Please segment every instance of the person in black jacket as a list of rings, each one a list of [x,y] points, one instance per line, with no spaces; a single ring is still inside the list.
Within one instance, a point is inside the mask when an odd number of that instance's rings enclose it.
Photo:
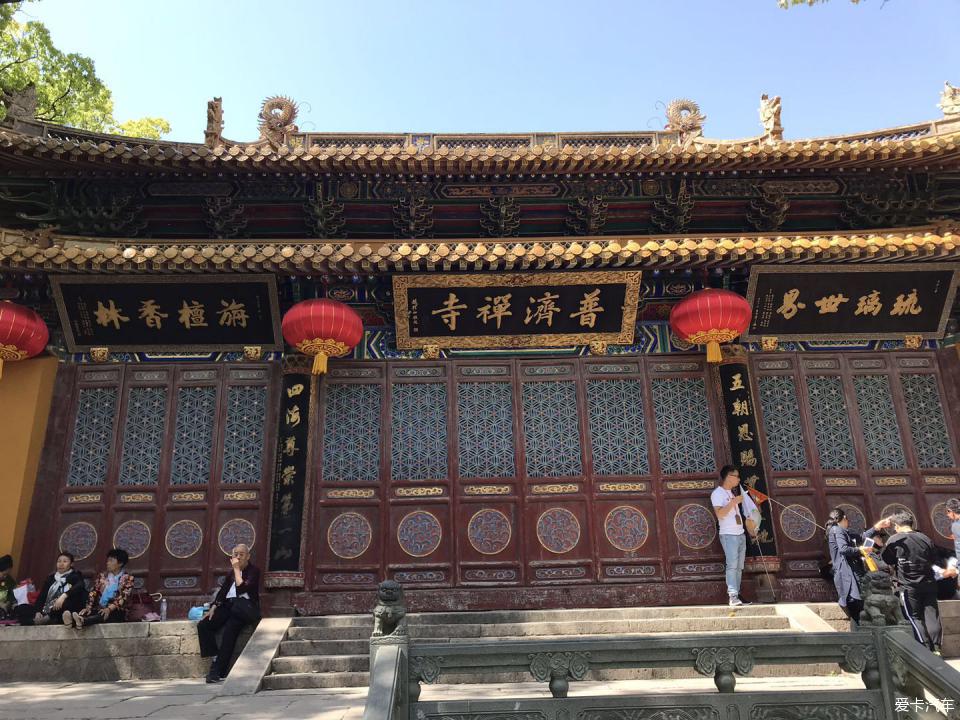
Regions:
[[[232,573],[225,577],[214,602],[197,626],[201,657],[214,657],[206,678],[207,683],[221,683],[227,675],[238,637],[245,626],[258,623],[260,618],[259,603],[260,570],[250,562],[250,552],[246,545],[241,544],[233,548],[231,559]],[[215,634],[222,627],[223,633],[218,649]]]
[[[933,567],[937,559],[936,548],[929,537],[913,529],[916,522],[913,514],[908,511],[901,511],[881,520],[865,533],[865,537],[871,537],[875,533],[887,527],[893,527],[895,532],[887,541],[881,555],[882,559],[890,568],[896,579],[904,616],[910,623],[917,640],[937,655],[941,654],[942,631],[937,600],[937,587]]]
[[[68,552],[61,552],[57,557],[56,572],[47,577],[34,604],[23,604],[18,606],[15,611],[21,625],[40,625],[62,623],[65,612],[69,615],[84,608],[87,593],[81,572],[73,568],[74,556]]]
[[[826,524],[828,546],[833,569],[833,579],[838,595],[838,603],[850,621],[850,628],[852,632],[858,629],[860,616],[863,606],[860,583],[865,573],[860,547],[862,539],[859,535],[849,530],[849,520],[841,508],[835,508],[830,513]]]

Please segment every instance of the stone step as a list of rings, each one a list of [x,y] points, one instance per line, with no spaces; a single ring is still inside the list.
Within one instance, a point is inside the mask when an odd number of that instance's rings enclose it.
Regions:
[[[850,622],[843,611],[837,603],[818,603],[809,605],[810,609],[816,613],[836,631],[844,632],[849,630],[850,626]]]
[[[776,608],[768,605],[748,606],[733,610],[723,604],[714,606],[656,607],[498,611],[468,612],[445,612],[412,614],[407,616],[409,626],[465,624],[539,622],[594,620],[669,619],[712,617],[725,617],[732,611],[739,615],[762,616],[776,616]],[[361,627],[372,628],[372,620],[369,614],[355,615],[304,617],[295,618],[292,627]]]
[[[267,675],[262,679],[261,690],[295,690],[302,689],[359,687],[368,686],[368,672],[334,672],[332,673],[300,673]]]
[[[781,616],[755,616],[734,614],[730,617],[621,620],[592,620],[544,622],[481,624],[424,625],[410,627],[410,637],[415,640],[496,637],[547,637],[559,635],[592,635],[689,632],[711,633],[726,630],[755,631],[783,629],[789,628],[789,619]],[[328,633],[348,631],[354,628],[330,628],[308,627],[304,628],[291,628],[287,635],[290,640],[311,640],[344,639],[331,637]]]
[[[262,690],[288,690],[318,688],[359,687],[368,685],[368,672],[346,672],[304,672],[268,675],[263,680]],[[676,680],[702,677],[691,668],[648,668],[644,669],[612,669],[591,671],[587,676],[586,681],[643,680]],[[781,677],[788,678],[839,675],[837,664],[802,664],[804,665],[759,666],[748,676],[755,678],[770,678]],[[494,672],[490,673],[458,674],[441,675],[442,685],[493,683],[527,683],[532,679],[528,672]],[[548,683],[543,683],[545,694]]]
[[[369,643],[367,639],[357,640],[285,640],[281,642],[278,651],[278,656],[331,655],[348,655],[369,653]]]
[[[337,655],[358,655],[368,653],[369,645],[366,640],[342,640],[334,641],[312,640],[283,640],[278,651],[278,657]],[[465,637],[453,638],[421,639],[426,642],[447,642],[451,644],[485,642],[500,642],[529,639],[529,636],[494,636],[485,638]],[[703,631],[694,630],[690,631],[631,633],[619,633],[618,637],[628,639],[632,638],[671,635],[685,636],[698,634]],[[567,639],[597,639],[607,635],[573,634],[563,636]],[[764,629],[763,632],[777,633],[791,631],[788,622],[779,627]],[[712,632],[720,635],[742,633],[743,629],[723,629]]]
[[[360,641],[333,642],[313,641],[282,641],[278,655],[272,662],[272,672],[280,674],[311,672],[328,672],[365,671],[369,669],[368,658],[368,643]],[[478,639],[464,638],[448,640],[450,645],[462,643],[496,643],[527,639],[522,637],[512,636]],[[696,632],[670,633],[622,634],[617,637],[625,639],[655,636],[686,636],[696,634]],[[603,639],[604,635],[570,635],[566,639],[587,640]],[[729,630],[717,632],[722,635],[739,633],[743,630]],[[789,627],[765,631],[774,633],[790,631]]]
[[[327,673],[367,672],[369,668],[369,655],[318,655],[277,657],[273,659],[271,667],[273,673],[278,674]]]
[[[372,623],[365,626],[347,627],[302,627],[292,626],[287,630],[286,641],[314,641],[321,640],[326,641],[369,640],[372,630]]]

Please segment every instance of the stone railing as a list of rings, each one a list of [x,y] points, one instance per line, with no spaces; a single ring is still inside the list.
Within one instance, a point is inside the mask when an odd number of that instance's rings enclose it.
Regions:
[[[912,701],[924,698],[947,699],[948,718],[955,720],[960,696],[960,674],[921,646],[902,628],[891,627],[852,633],[766,633],[708,634],[691,636],[416,644],[411,647],[405,636],[376,643],[364,720],[409,720],[436,717],[458,720],[495,715],[498,720],[558,720],[575,717],[585,720],[622,720],[626,718],[733,718],[803,720],[818,718],[896,719],[906,697]],[[719,693],[567,698],[570,682],[589,679],[592,670],[690,667],[700,674],[713,677]],[[736,676],[749,675],[756,666],[817,664],[836,663],[839,669],[861,675],[865,690],[777,691],[735,692]],[[550,695],[542,698],[475,697],[437,702],[419,702],[421,684],[442,682],[445,676],[458,681],[492,672],[527,672],[532,680],[548,683]],[[934,703],[920,711],[915,703],[909,707],[913,717],[943,718]]]
[[[888,665],[890,680],[894,693],[893,708],[897,718],[947,718],[951,720],[960,720],[960,673],[937,656],[933,655],[921,645],[904,629],[884,633],[884,653]]]

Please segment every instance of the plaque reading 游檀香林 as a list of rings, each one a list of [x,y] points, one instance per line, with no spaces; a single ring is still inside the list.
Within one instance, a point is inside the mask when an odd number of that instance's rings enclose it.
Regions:
[[[241,350],[246,346],[258,346],[267,350],[283,349],[275,278],[271,275],[197,276],[151,275],[147,276],[51,276],[51,282],[69,352],[86,352],[92,347],[108,347],[114,351],[172,351]]]

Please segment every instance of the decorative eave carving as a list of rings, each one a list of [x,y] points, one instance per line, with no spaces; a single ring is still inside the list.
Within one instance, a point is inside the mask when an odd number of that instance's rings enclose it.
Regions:
[[[396,238],[415,239],[427,238],[431,236],[433,227],[433,206],[423,197],[413,193],[399,199],[393,209],[393,221]]]
[[[343,214],[344,206],[333,199],[325,196],[319,187],[314,198],[303,205],[307,219],[307,224],[312,237],[323,239],[342,237],[345,224],[345,220]]]
[[[767,232],[779,229],[784,222],[790,207],[790,202],[783,192],[773,192],[762,193],[761,196],[750,201],[746,219],[753,229],[759,232]]]
[[[607,221],[608,205],[600,195],[588,198],[584,197],[577,198],[567,206],[571,216],[567,218],[566,224],[571,234],[585,236],[601,234]]]
[[[47,225],[59,227],[69,232],[86,235],[117,235],[135,237],[146,228],[147,222],[141,218],[142,207],[132,192],[109,195],[100,194],[83,182],[59,183],[50,180],[43,188],[17,194],[8,187],[0,185],[0,198],[9,202],[37,208],[34,212],[21,211],[16,214],[21,219],[38,223],[41,227]]]
[[[520,207],[515,198],[509,197],[502,197],[498,198],[492,198],[482,203],[480,207],[481,218],[479,222],[486,237],[514,237],[519,234],[520,222]]]
[[[205,199],[206,223],[211,237],[217,239],[226,239],[240,237],[248,222],[244,216],[245,206],[236,202],[232,197],[212,197]]]
[[[668,191],[663,199],[654,201],[650,222],[664,233],[684,233],[689,226],[692,216],[694,204],[694,199],[689,190],[686,180],[681,179],[674,190]]]
[[[398,272],[442,269],[447,271],[569,269],[613,267],[668,268],[728,267],[756,263],[827,263],[867,261],[940,261],[960,259],[960,235],[949,228],[939,231],[925,227],[881,234],[861,233],[788,236],[779,235],[711,236],[619,236],[541,238],[535,241],[497,241],[489,240],[348,242],[306,240],[297,242],[213,242],[205,240],[173,244],[153,244],[142,242],[105,242],[92,238],[53,235],[47,248],[31,241],[20,231],[0,230],[0,268],[57,272],[129,273],[144,272],[280,272],[309,274],[329,272]]]

